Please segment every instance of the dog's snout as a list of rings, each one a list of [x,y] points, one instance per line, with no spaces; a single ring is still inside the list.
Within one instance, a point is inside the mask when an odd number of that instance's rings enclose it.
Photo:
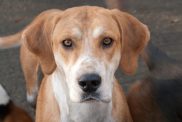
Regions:
[[[82,90],[87,93],[95,92],[99,87],[101,83],[101,77],[97,74],[86,74],[82,76],[81,76],[79,80],[78,81],[79,84]]]

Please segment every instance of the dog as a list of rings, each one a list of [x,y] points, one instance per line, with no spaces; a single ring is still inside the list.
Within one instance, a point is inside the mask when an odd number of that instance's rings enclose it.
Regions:
[[[0,122],[33,122],[32,118],[22,109],[21,108],[16,106],[12,101],[8,95],[6,91],[0,83]]]
[[[36,101],[37,92],[38,94],[36,109],[36,122],[107,122],[132,122],[132,120],[125,95],[114,75],[119,66],[125,74],[130,74],[134,73],[137,67],[138,57],[149,41],[150,33],[147,26],[131,15],[116,9],[111,10],[100,7],[90,6],[83,6],[70,8],[63,11],[54,9],[45,11],[36,17],[33,22],[20,32],[13,35],[0,38],[0,48],[6,48],[21,45],[20,54],[21,63],[26,82],[27,92],[27,98],[29,102]],[[44,76],[39,88],[37,81],[37,72],[40,66]]]
[[[128,102],[132,117],[134,122],[181,122],[182,120],[182,67],[181,62],[175,60],[170,57],[165,53],[151,43],[150,44],[142,54],[142,57],[146,63],[150,72],[148,76],[142,80],[138,81],[135,83],[133,85],[130,89],[128,95]]]

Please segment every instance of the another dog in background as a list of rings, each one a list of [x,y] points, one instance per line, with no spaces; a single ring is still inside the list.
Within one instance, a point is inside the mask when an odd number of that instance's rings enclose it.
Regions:
[[[19,107],[18,107],[13,103],[5,90],[1,84],[0,85],[0,122],[33,122],[33,121],[29,115],[28,115],[26,111],[25,111]]]
[[[145,78],[141,80],[136,82],[130,89],[128,96],[128,102],[132,116],[134,122],[182,122],[182,64],[166,55],[166,54],[151,43],[149,45],[144,52],[143,51],[142,57],[147,65],[150,72],[148,76]]]

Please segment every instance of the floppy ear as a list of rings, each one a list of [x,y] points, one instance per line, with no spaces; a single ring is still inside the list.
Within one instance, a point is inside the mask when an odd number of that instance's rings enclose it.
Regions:
[[[56,24],[61,17],[61,13],[63,13],[59,10],[49,10],[42,13],[34,19],[34,21],[26,28],[25,29],[23,33],[23,37],[26,45],[29,50],[38,57],[41,67],[43,72],[47,74],[51,74],[54,70],[56,67],[56,66],[52,50],[52,41],[51,39],[52,33]]]
[[[138,58],[140,54],[147,44],[150,38],[150,33],[146,25],[143,24],[138,20],[134,17],[126,13],[115,9],[116,10],[111,10],[114,18],[118,24],[120,30],[121,36],[121,48],[122,46],[120,66],[122,69],[126,74],[132,74],[135,72],[138,65]]]

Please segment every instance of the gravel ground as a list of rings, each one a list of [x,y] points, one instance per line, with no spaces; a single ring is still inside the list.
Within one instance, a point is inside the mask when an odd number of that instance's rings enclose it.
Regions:
[[[163,50],[170,56],[178,60],[182,60],[181,51],[182,53],[182,0],[127,0],[123,6],[123,10],[124,10],[132,14],[141,20],[141,21],[149,26],[151,33],[151,41]],[[0,13],[1,17],[0,22],[0,36],[11,34],[19,31],[26,25],[39,13],[47,9],[53,8],[57,8],[64,9],[75,6],[86,5],[94,5],[101,6],[105,7],[106,6],[103,0],[43,0],[0,0]],[[13,100],[20,106],[24,108],[33,116],[34,110],[28,105],[26,101],[25,90],[25,82],[22,73],[19,61],[19,48],[13,48],[15,49],[0,50],[0,83],[4,85]],[[135,76],[126,76],[122,74],[119,70],[116,74],[117,78],[120,80],[122,85],[126,91],[129,86],[134,81],[141,78],[147,71],[145,66],[141,60],[140,62],[140,66]]]

